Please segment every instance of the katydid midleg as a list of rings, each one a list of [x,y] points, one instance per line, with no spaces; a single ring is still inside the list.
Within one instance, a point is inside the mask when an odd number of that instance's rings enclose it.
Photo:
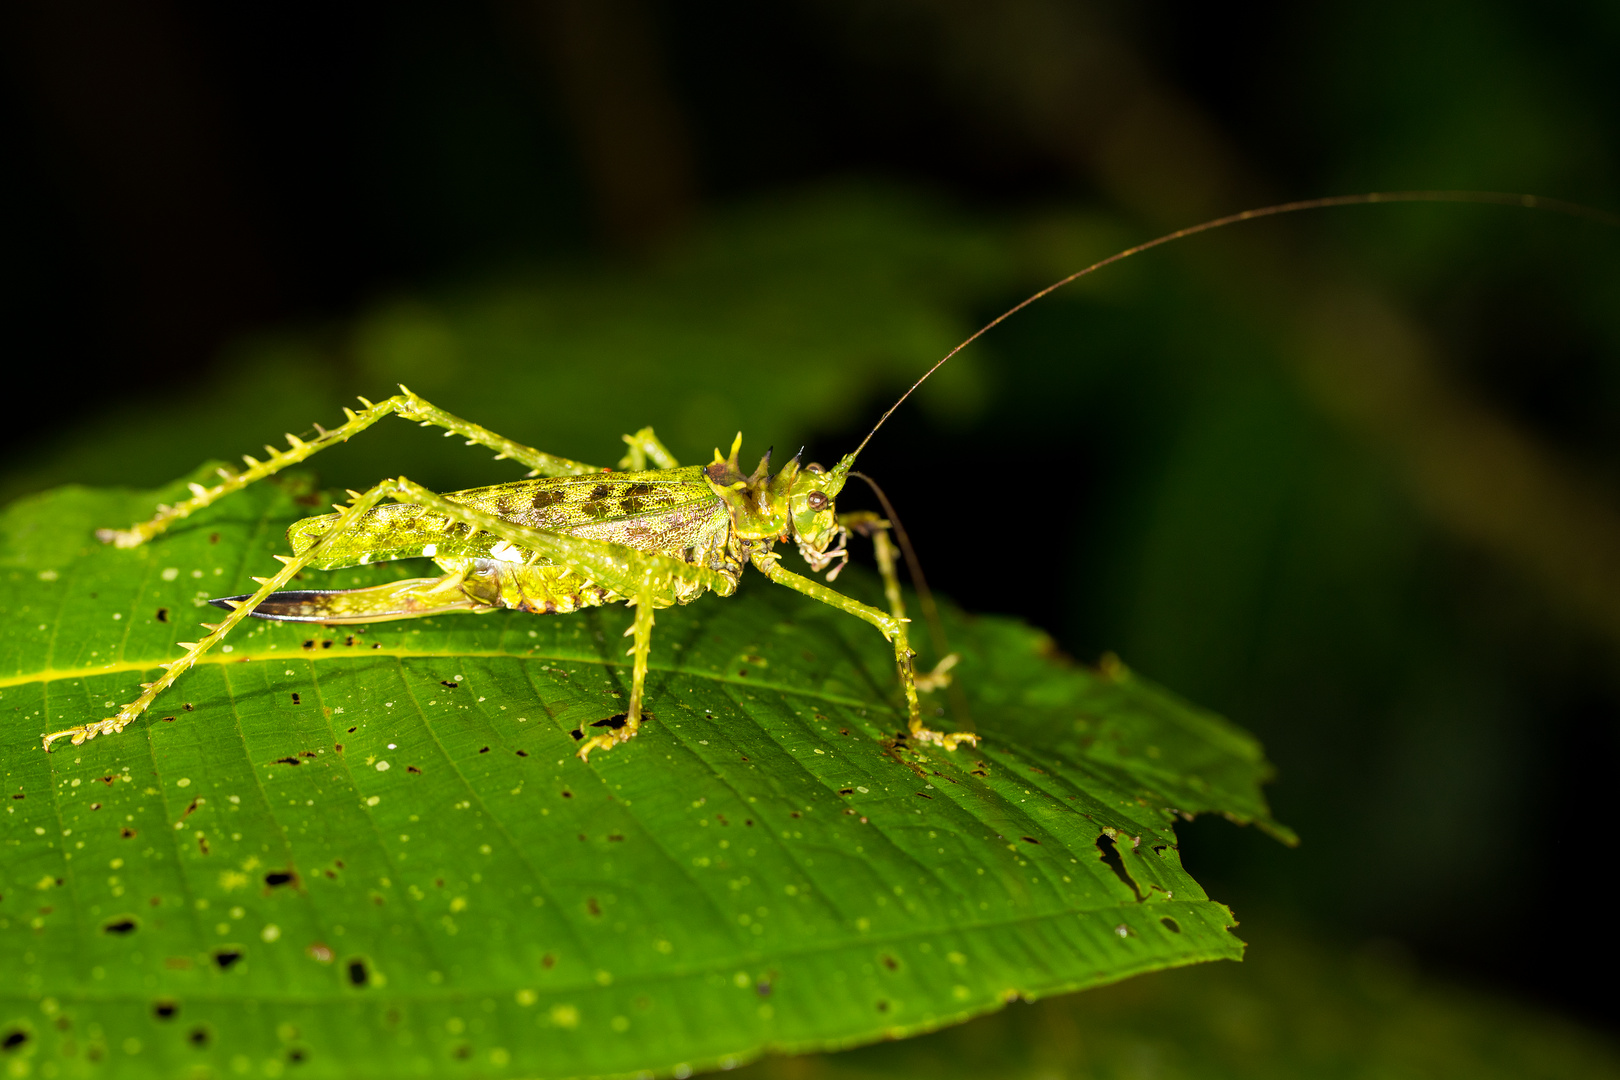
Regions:
[[[327,515],[300,520],[288,530],[293,554],[254,593],[212,601],[230,612],[157,677],[112,717],[44,735],[45,750],[62,737],[77,745],[103,734],[119,733],[245,617],[344,625],[505,608],[535,614],[566,614],[585,607],[622,602],[634,607],[632,684],[626,713],[602,722],[603,732],[584,738],[577,752],[582,759],[634,737],[645,714],[645,688],[655,610],[693,601],[706,592],[731,596],[747,564],[777,583],[871,624],[892,644],[908,716],[904,739],[950,750],[978,739],[972,732],[937,732],[924,725],[916,673],[887,534],[890,522],[871,513],[838,514],[835,504],[866,444],[914,391],[962,349],[1023,308],[1083,276],[1165,243],[1233,224],[1308,209],[1390,202],[1472,202],[1544,208],[1615,223],[1613,216],[1568,203],[1512,193],[1421,191],[1340,196],[1274,205],[1206,221],[1125,249],[1060,279],[994,318],[935,363],[885,411],[858,446],[829,469],[794,457],[772,474],[769,451],[750,474],[738,463],[742,436],[708,465],[681,467],[649,427],[623,438],[629,450],[613,470],[546,454],[450,414],[409,391],[346,413],[346,423],[307,439],[288,434],[286,450],[270,449],[265,461],[246,456],[243,471],[220,470],[218,484],[191,484],[191,499],[158,508],[153,518],[124,530],[100,529],[97,538],[123,549],[145,544],[197,510],[363,431],[390,414],[443,429],[529,468],[527,479],[441,495],[401,477],[380,482]],[[849,558],[847,542],[852,529],[874,538],[890,610],[867,605],[781,565],[776,545],[792,543],[813,570],[833,580]],[[283,590],[305,568],[324,570],[423,556],[435,560],[443,575],[351,590]],[[947,656],[922,685],[938,686],[954,658]]]

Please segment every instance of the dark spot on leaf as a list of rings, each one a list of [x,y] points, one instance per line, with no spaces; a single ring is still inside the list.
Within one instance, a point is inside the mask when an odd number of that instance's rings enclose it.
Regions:
[[[333,642],[331,639],[321,640],[321,649],[328,649],[333,646]]]
[[[196,810],[198,806],[198,800],[194,798],[182,813],[182,817],[188,816]]]
[[[876,1007],[879,1012],[887,1012],[889,1008],[889,1002],[881,1000],[876,1003]]]
[[[11,1052],[16,1050],[27,1042],[30,1034],[20,1029],[13,1029],[6,1033],[4,1037],[0,1039],[0,1051]]]
[[[156,620],[161,623],[167,623],[169,620],[169,608],[158,608],[156,614]]]
[[[740,760],[745,763],[751,760],[745,755],[740,755]]]
[[[796,819],[800,818],[801,816],[800,812],[796,811],[790,811],[790,817]]]
[[[977,769],[971,771],[972,775],[984,777],[988,775],[986,771]]]
[[[581,833],[577,835],[580,842],[587,842],[588,838],[586,834]]]
[[[116,935],[126,935],[136,930],[138,925],[132,917],[124,916],[107,923],[103,926],[103,932]]]
[[[211,544],[218,544],[220,539],[220,534],[216,532],[209,535],[208,542]]]
[[[716,813],[715,817],[722,826],[729,826],[729,822],[725,817],[723,813]]]
[[[353,733],[357,731],[357,727],[353,726],[347,729],[347,733]]]
[[[413,765],[408,765],[406,768],[409,773],[420,775],[421,771],[419,768]]]
[[[483,754],[489,752],[490,748],[488,745],[481,747],[478,753]]]
[[[607,838],[610,842],[622,842],[625,838],[619,834],[609,834]]]
[[[334,748],[335,752],[342,754],[344,750],[344,744],[340,743],[335,743]]]
[[[739,669],[737,673],[739,677],[745,677],[749,674],[746,669]]]
[[[171,1000],[161,1000],[154,1003],[153,1008],[153,1015],[160,1020],[172,1020],[179,1012],[179,1004]]]
[[[1035,838],[1027,836],[1022,836],[1021,839],[1026,842],[1032,844],[1039,845],[1040,841]]]
[[[1139,903],[1144,899],[1139,888],[1127,871],[1112,839],[1105,834],[1100,834],[1095,842],[1101,854],[1101,858],[1122,882],[1131,889]]]
[[[879,958],[884,967],[892,971],[898,969],[899,965],[898,961],[892,955],[884,954]]]
[[[301,704],[301,697],[299,693],[293,692],[291,695],[292,704],[296,705]]]
[[[21,800],[26,798],[25,794],[21,793],[16,793],[12,795],[13,799],[17,800]]]
[[[303,642],[301,647],[305,650],[313,650],[316,646],[316,642],[312,639]]]
[[[183,704],[183,710],[188,712],[195,711],[195,707],[194,704],[188,702]]]
[[[565,789],[561,792],[562,798],[572,798],[573,794],[569,789]]]
[[[289,756],[280,759],[276,759],[272,764],[284,764],[296,766],[302,763],[299,758],[293,756]]]
[[[208,1031],[205,1027],[199,1026],[188,1032],[187,1041],[192,1045],[199,1048],[207,1046],[210,1041],[210,1035]]]
[[[921,791],[913,793],[923,798],[931,800],[934,797]]]
[[[154,896],[149,899],[149,905],[153,907],[161,906],[161,898],[157,896]]]
[[[369,980],[369,973],[365,961],[359,958],[350,960],[347,964],[347,973],[351,985],[358,987],[368,986]]]
[[[206,855],[210,853],[210,849],[206,837],[198,837],[198,846],[201,854]]]
[[[296,871],[274,871],[264,874],[265,886],[273,888],[279,886],[296,883],[297,879]]]
[[[555,966],[555,957],[551,954],[548,953],[543,955],[541,963],[542,963],[542,967],[548,970]]]
[[[219,949],[214,952],[213,957],[215,963],[222,970],[227,970],[236,964],[243,958],[243,954],[240,950],[230,949]]]
[[[745,819],[744,825],[750,827],[754,825],[754,822],[750,819]]]
[[[1180,933],[1181,929],[1178,923],[1171,917],[1166,916],[1160,918],[1160,922],[1172,933]]]
[[[163,717],[160,722],[170,723],[175,722],[176,718],[172,716],[167,717]]]
[[[288,1052],[288,1061],[293,1064],[301,1064],[305,1059],[305,1051],[301,1049],[295,1048]]]
[[[600,917],[602,912],[599,904],[595,897],[588,897],[586,901],[586,908],[590,915],[594,917]]]
[[[520,749],[516,751],[516,755],[520,757],[525,757],[529,756],[526,750]]]

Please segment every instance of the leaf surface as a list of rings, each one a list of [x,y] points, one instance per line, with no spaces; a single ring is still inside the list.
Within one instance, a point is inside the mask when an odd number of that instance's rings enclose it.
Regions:
[[[1252,738],[1113,665],[1098,673],[1055,657],[1045,636],[1004,619],[953,619],[961,679],[984,742],[978,750],[912,752],[890,737],[902,725],[891,655],[870,627],[751,576],[737,595],[659,613],[649,688],[650,723],[634,741],[580,763],[574,734],[622,710],[629,682],[622,607],[551,619],[508,612],[376,625],[360,633],[251,621],[122,735],[42,753],[39,734],[108,715],[197,633],[206,598],[249,590],[283,545],[284,525],[321,504],[297,479],[251,488],[132,552],[102,547],[92,529],[143,518],[166,493],[59,490],[12,506],[0,521],[0,681],[5,809],[0,831],[0,1040],[11,1054],[57,1062],[58,1075],[169,1075],[198,1066],[222,1075],[403,1076],[474,1064],[483,1075],[566,1076],[674,1072],[743,1061],[765,1051],[835,1047],[939,1027],[1011,1001],[1106,983],[1140,972],[1242,954],[1230,917],[1179,866],[1173,813],[1220,812],[1276,831],[1257,788],[1267,768]],[[421,572],[408,563],[318,575],[317,587],[346,587]]]

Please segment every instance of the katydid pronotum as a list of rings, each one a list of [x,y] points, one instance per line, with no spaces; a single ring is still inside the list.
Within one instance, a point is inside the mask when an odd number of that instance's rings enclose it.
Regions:
[[[46,751],[61,737],[75,744],[121,731],[246,616],[336,625],[508,608],[530,613],[561,614],[620,601],[634,607],[631,690],[626,712],[595,725],[605,730],[581,741],[579,757],[632,739],[641,725],[655,611],[713,592],[729,597],[749,563],[771,580],[872,624],[892,644],[908,714],[907,739],[953,750],[976,734],[936,732],[924,725],[918,689],[945,683],[951,655],[922,680],[915,673],[886,520],[873,513],[838,514],[834,505],[867,442],[903,402],[950,358],[1011,315],[1076,279],[1161,244],[1239,222],[1307,209],[1385,202],[1480,202],[1545,208],[1616,223],[1610,214],[1535,196],[1477,192],[1399,192],[1330,197],[1249,210],[1184,228],[1116,253],[1048,286],[998,316],[936,362],[883,414],[859,446],[829,469],[793,457],[773,476],[768,451],[753,473],[744,474],[738,460],[742,436],[707,466],[681,467],[649,427],[623,438],[629,449],[615,471],[549,455],[452,415],[407,390],[357,412],[346,409],[346,423],[307,440],[288,434],[288,445],[238,472],[222,469],[215,485],[191,484],[192,496],[125,530],[101,529],[97,537],[125,549],[151,541],[174,523],[240,489],[350,438],[390,414],[443,429],[529,468],[528,479],[441,496],[403,477],[381,481],[329,514],[296,522],[288,531],[293,554],[251,594],[212,601],[230,613],[197,642],[113,716],[43,736]],[[874,539],[890,610],[869,606],[781,565],[774,545],[793,542],[812,570],[833,579],[848,560],[847,540],[852,529]],[[445,573],[357,590],[281,590],[306,568],[324,570],[423,556],[433,559]]]

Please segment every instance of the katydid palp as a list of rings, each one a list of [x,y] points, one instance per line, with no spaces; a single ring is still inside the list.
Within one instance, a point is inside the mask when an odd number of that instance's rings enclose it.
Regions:
[[[908,714],[907,739],[952,750],[976,734],[936,732],[924,725],[909,640],[884,519],[868,513],[838,515],[835,505],[859,455],[883,423],[940,367],[982,334],[1030,304],[1082,276],[1161,244],[1235,223],[1306,209],[1383,202],[1452,201],[1541,207],[1611,220],[1597,211],[1531,196],[1466,192],[1403,192],[1334,197],[1264,207],[1186,227],[1112,255],[1047,286],[988,323],[931,366],[881,417],[857,448],[828,469],[793,458],[772,475],[769,451],[747,475],[738,462],[742,436],[707,466],[681,467],[649,427],[623,438],[629,449],[615,471],[546,454],[452,415],[401,387],[401,394],[347,415],[345,424],[307,439],[288,434],[288,446],[238,472],[223,469],[215,485],[193,484],[191,497],[126,530],[100,530],[97,537],[124,549],[145,543],[199,509],[363,431],[390,413],[443,429],[529,468],[529,479],[441,495],[401,477],[382,481],[328,514],[294,523],[288,534],[293,554],[254,593],[212,601],[230,612],[153,682],[113,716],[43,736],[46,749],[63,737],[74,743],[121,731],[245,616],[336,625],[508,608],[535,614],[565,614],[581,608],[622,601],[634,607],[631,688],[626,712],[593,725],[606,730],[582,739],[581,758],[634,737],[641,723],[655,609],[690,602],[708,591],[729,597],[749,563],[768,578],[875,626],[892,645]],[[833,579],[847,560],[851,529],[873,536],[890,601],[889,611],[862,603],[781,565],[775,545],[792,543],[814,571]],[[353,590],[283,590],[305,568],[324,570],[423,556],[435,560],[443,575]],[[943,682],[950,657],[924,686]]]

